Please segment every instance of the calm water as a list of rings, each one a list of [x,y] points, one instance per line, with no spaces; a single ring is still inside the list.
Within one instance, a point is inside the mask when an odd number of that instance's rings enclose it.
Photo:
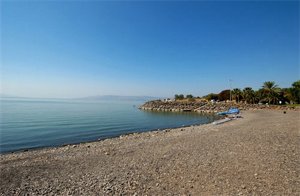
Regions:
[[[139,110],[137,106],[143,104],[140,102],[131,102],[85,101],[55,100],[39,100],[1,99],[0,138],[1,141],[0,148],[1,153],[31,148],[54,146],[66,144],[90,141],[112,137],[127,133],[144,131],[158,129],[184,126],[188,125],[208,123],[214,120],[215,116],[205,116],[193,113],[148,112]]]

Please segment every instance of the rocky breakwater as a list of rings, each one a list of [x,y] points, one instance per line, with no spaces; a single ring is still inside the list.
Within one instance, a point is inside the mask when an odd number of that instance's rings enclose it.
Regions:
[[[167,101],[169,102],[158,100],[154,100],[156,101],[149,101],[138,108],[143,110],[158,111],[163,111],[168,112],[166,111],[179,112],[188,112],[209,113],[215,113],[228,110],[231,107],[236,107],[240,109],[241,110],[253,110],[262,109],[283,110],[299,110],[299,107],[291,107],[285,106],[271,105],[249,104],[244,103],[226,102],[217,102],[213,103],[205,101],[195,101],[191,102],[175,101]]]
[[[184,112],[189,112],[210,113],[215,113],[217,112],[226,110],[230,108],[234,104],[228,105],[230,104],[212,103],[204,101],[185,102],[181,101],[174,101],[166,102],[158,100],[154,100],[156,101],[151,101],[147,102],[141,106],[139,108],[143,110],[160,111]]]

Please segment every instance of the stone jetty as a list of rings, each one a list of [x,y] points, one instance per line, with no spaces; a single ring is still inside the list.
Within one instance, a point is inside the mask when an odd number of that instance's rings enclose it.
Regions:
[[[139,109],[144,110],[156,111],[173,112],[187,112],[210,113],[215,113],[228,110],[231,107],[236,107],[240,109],[241,110],[258,110],[262,109],[281,110],[299,110],[299,107],[293,107],[282,105],[278,105],[256,104],[250,104],[239,102],[239,103],[227,101],[219,102],[209,102],[204,100],[198,101],[169,101],[155,100],[153,101],[149,101],[139,107]]]

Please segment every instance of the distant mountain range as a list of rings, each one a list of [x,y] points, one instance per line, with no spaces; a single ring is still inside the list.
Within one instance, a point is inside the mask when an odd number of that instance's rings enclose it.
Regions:
[[[17,96],[9,95],[0,93],[0,98],[20,98]]]
[[[81,98],[79,99],[86,100],[96,100],[119,101],[146,101],[158,99],[161,99],[161,97],[144,96],[127,96],[111,95],[103,95],[99,96],[92,96]]]
[[[164,98],[162,97],[142,96],[128,96],[110,95],[98,95],[96,96],[91,96],[79,98],[62,98],[61,99],[71,100],[89,100],[94,101],[98,100],[109,101],[146,101],[160,99]],[[22,97],[10,95],[0,93],[0,98],[11,98],[30,99],[60,99],[61,98],[57,98],[40,98]]]

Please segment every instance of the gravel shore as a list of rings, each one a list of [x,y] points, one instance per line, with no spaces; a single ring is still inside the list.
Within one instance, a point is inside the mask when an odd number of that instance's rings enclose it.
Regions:
[[[285,114],[281,111],[260,110],[242,112],[242,118],[219,125],[211,124],[128,135],[102,141],[44,149],[1,155],[0,160],[1,177],[0,188],[1,195],[129,195],[282,195],[300,195],[300,111],[289,111]]]

